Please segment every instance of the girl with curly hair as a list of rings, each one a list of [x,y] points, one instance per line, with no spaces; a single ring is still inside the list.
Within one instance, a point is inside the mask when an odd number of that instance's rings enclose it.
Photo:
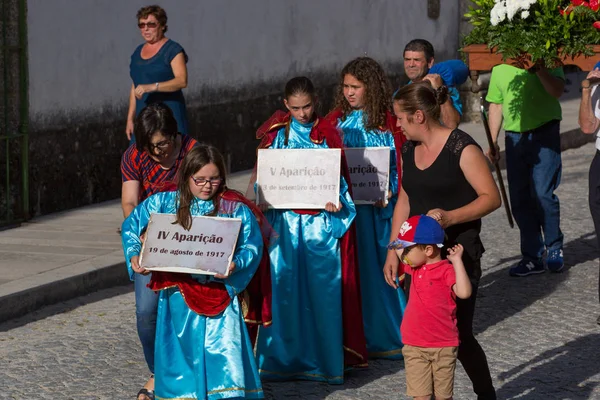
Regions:
[[[382,67],[374,60],[368,57],[359,57],[349,62],[342,70],[335,102],[335,108],[326,118],[338,127],[346,148],[390,147],[389,186],[388,199],[381,199],[374,204],[356,205],[357,215],[355,220],[357,233],[358,257],[364,326],[369,356],[374,357],[394,359],[402,358],[402,343],[399,328],[406,303],[406,299],[402,290],[395,290],[386,284],[381,269],[387,254],[387,239],[390,235],[393,210],[396,202],[400,184],[399,167],[396,150],[404,143],[405,138],[400,129],[396,127],[396,120],[392,113],[392,92],[390,83]]]

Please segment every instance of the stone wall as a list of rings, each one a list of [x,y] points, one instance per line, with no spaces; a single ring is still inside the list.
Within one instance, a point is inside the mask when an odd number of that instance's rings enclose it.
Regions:
[[[467,122],[478,122],[481,120],[480,113],[480,97],[485,95],[487,88],[487,84],[489,80],[489,73],[481,73],[478,82],[481,89],[479,93],[473,93],[471,90],[471,81],[470,79],[460,88],[461,96],[463,103],[463,114],[462,121]],[[469,20],[463,16],[468,12],[469,7],[474,5],[471,0],[460,0],[459,3],[460,10],[459,15],[459,48],[462,44],[462,38],[468,34],[472,29],[472,27],[468,21]],[[463,57],[461,52],[461,57]]]

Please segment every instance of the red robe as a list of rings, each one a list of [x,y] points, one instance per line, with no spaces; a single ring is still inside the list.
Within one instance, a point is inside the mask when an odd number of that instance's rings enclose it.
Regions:
[[[342,272],[342,305],[343,327],[344,361],[347,366],[361,367],[367,365],[367,357],[366,342],[363,325],[361,300],[356,249],[356,240],[355,225],[353,224],[340,240],[340,248]],[[340,136],[335,126],[322,119],[317,119],[314,124],[309,137],[314,143],[321,144],[325,140],[328,147],[342,149],[341,174],[346,180],[350,194],[352,187]],[[276,111],[257,131],[256,138],[262,140],[258,148],[267,148],[271,146],[280,129],[290,123],[291,115],[282,111]],[[319,211],[311,210],[292,210],[299,214],[315,214]]]

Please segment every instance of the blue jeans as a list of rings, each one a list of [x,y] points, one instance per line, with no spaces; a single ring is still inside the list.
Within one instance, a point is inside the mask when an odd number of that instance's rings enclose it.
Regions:
[[[137,330],[143,350],[146,362],[150,371],[154,374],[154,362],[155,340],[158,300],[159,295],[146,286],[150,281],[151,274],[143,275],[136,273],[134,277],[134,285],[136,305],[136,310]]]
[[[521,133],[506,131],[506,165],[512,211],[520,230],[521,252],[525,260],[540,261],[545,250],[551,251],[563,248],[563,235],[560,229],[560,210],[559,199],[554,193],[560,183],[562,167],[560,144],[560,121],[551,121],[540,127],[533,130]]]

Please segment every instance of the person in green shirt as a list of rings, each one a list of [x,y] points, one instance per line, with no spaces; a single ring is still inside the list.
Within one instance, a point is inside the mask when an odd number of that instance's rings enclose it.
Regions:
[[[505,152],[507,173],[512,211],[520,230],[520,236],[522,259],[509,269],[510,276],[525,276],[545,272],[543,257],[546,253],[546,268],[553,272],[561,272],[564,266],[563,257],[563,235],[560,228],[560,211],[559,200],[554,192],[560,183],[562,166],[560,144],[560,121],[562,117],[561,107],[558,99],[564,91],[565,80],[562,68],[548,69],[541,63],[537,63],[528,70],[517,68],[507,64],[499,65],[493,68],[486,100],[490,102],[489,113],[489,124],[495,151],[488,150],[488,156],[493,162],[498,160],[499,156],[497,141],[503,122],[505,131]]]

